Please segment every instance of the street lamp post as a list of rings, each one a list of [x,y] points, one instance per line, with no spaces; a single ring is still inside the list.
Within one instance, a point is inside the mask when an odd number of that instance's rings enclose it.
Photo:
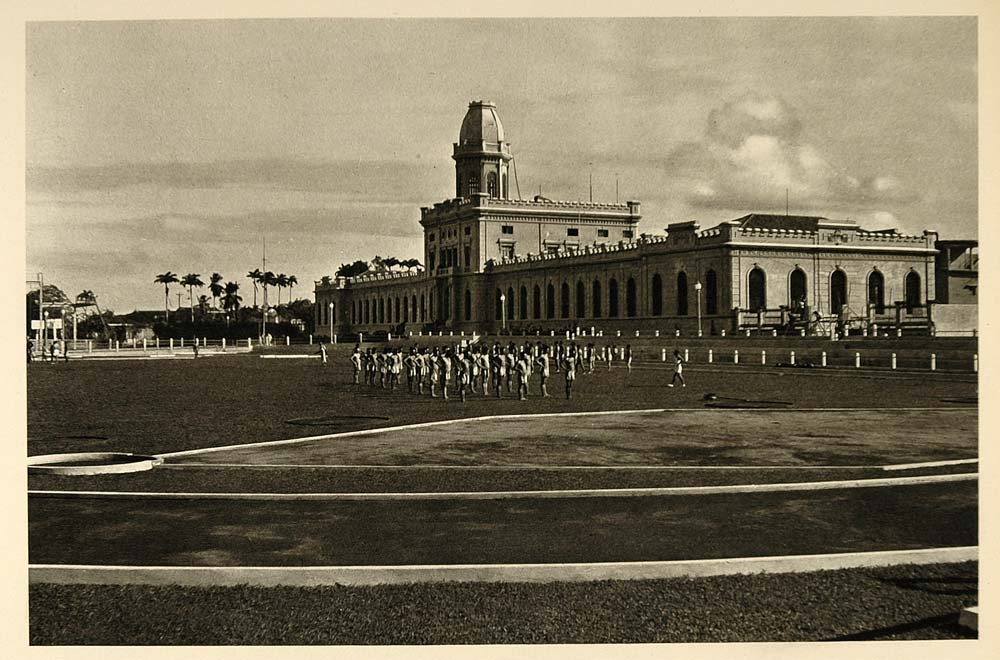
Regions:
[[[500,298],[502,311],[501,316],[502,324],[502,328],[505,333],[506,330],[506,304],[505,306],[506,299],[505,295],[501,294]]]
[[[331,300],[328,305],[329,311],[330,338],[331,343],[333,341],[334,331],[334,304]]]
[[[701,293],[702,285],[700,281],[696,281],[694,288],[696,293],[697,309],[698,335],[700,338],[702,335],[701,308]]]

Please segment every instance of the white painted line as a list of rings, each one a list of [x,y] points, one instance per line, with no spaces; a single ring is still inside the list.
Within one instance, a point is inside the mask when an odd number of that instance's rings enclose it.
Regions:
[[[793,573],[852,568],[953,563],[978,560],[978,546],[848,553],[667,561],[528,564],[474,564],[374,566],[218,567],[190,566],[122,566],[35,564],[29,565],[29,583],[86,584],[120,584],[207,586],[305,586],[338,585],[359,586],[385,584],[453,582],[534,582],[539,583],[684,578],[771,573]]]
[[[242,493],[180,492],[28,490],[28,496],[70,498],[137,499],[266,500],[374,501],[379,500],[488,500],[511,499],[551,499],[660,496],[689,496],[746,493],[761,493],[908,486],[978,480],[978,473],[969,473],[893,478],[762,484],[651,488],[502,491],[335,493]]]
[[[637,414],[650,414],[672,412],[717,415],[721,412],[730,412],[764,414],[833,412],[897,412],[920,411],[960,412],[964,413],[966,409],[951,407],[898,407],[896,408],[839,408],[729,409],[695,408],[665,408],[599,411],[541,413],[508,414],[449,419],[336,433],[279,440],[219,446],[154,454],[158,457],[166,458],[249,448],[277,446],[323,440],[362,436],[406,430],[464,423],[475,423],[489,421],[559,417],[580,417]]]
[[[978,463],[979,458],[971,459],[947,460],[930,462],[887,465],[881,468],[886,471],[905,470],[940,467],[959,465]]]
[[[263,359],[319,359],[321,355],[301,354],[282,355],[280,354],[259,355],[259,357]]]
[[[698,465],[577,465],[514,464],[492,465],[487,464],[467,465],[425,464],[392,465],[384,464],[311,464],[229,463],[163,463],[158,469],[217,468],[225,469],[266,468],[313,469],[353,469],[410,470],[523,470],[551,471],[570,470],[660,470],[683,471],[750,470],[814,470],[818,469],[882,471],[883,467],[879,465],[731,465],[710,466]]]

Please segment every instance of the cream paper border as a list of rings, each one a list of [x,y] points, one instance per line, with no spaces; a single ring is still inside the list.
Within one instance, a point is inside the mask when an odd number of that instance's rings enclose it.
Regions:
[[[159,2],[37,0],[9,0],[0,7],[3,58],[0,63],[2,135],[0,169],[5,184],[2,188],[3,264],[10,287],[18,283],[25,258],[25,21],[365,16],[370,17],[435,17],[710,16],[979,15],[979,171],[981,266],[981,291],[991,295],[998,270],[993,251],[1000,242],[998,228],[997,157],[1000,153],[998,124],[1000,3],[984,0],[859,2],[854,0],[832,2],[707,0],[700,2],[526,0],[487,4],[454,1],[407,3],[402,0],[370,0],[360,3],[295,0],[263,2],[259,0],[178,0]],[[25,368],[22,356],[20,289],[4,291],[4,309],[13,310],[14,321],[2,326],[6,378],[0,386],[6,431],[2,436],[3,536],[0,545],[5,589],[0,604],[0,641],[4,657],[152,658],[285,657],[441,658],[464,657],[483,659],[521,657],[572,658],[806,658],[850,657],[855,658],[977,658],[1000,657],[996,636],[998,601],[997,538],[998,450],[990,431],[997,422],[994,368],[996,361],[996,304],[988,294],[980,310],[980,448],[981,452],[980,507],[980,630],[979,641],[746,644],[596,645],[394,647],[28,647],[27,560]]]

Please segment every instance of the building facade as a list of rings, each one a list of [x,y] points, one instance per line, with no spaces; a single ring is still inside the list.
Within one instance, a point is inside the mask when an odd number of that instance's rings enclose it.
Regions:
[[[530,200],[514,199],[510,189],[511,150],[493,103],[471,102],[452,152],[456,170],[456,197],[421,209],[425,269],[418,272],[383,272],[316,283],[316,332],[341,334],[422,331],[480,332],[554,330],[582,327],[611,331],[653,330],[715,333],[747,326],[778,326],[796,318],[846,318],[889,324],[926,318],[926,302],[936,300],[936,232],[907,236],[894,230],[867,231],[850,221],[837,221],[817,216],[750,214],[703,230],[692,221],[669,224],[664,235],[637,235],[640,202],[608,203],[554,201],[538,196]]]

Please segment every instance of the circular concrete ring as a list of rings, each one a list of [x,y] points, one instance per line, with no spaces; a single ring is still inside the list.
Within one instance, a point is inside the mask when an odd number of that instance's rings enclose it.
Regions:
[[[28,473],[40,473],[66,475],[92,475],[135,472],[149,470],[162,463],[164,459],[151,456],[114,452],[92,452],[88,453],[71,453],[29,456],[28,461]]]

